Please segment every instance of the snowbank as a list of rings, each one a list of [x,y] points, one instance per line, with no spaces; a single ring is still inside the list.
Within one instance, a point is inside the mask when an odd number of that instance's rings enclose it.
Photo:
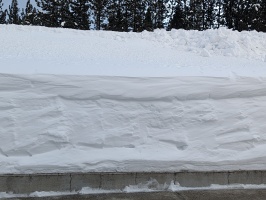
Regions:
[[[10,173],[116,171],[157,171],[265,169],[266,155],[265,115],[266,111],[266,65],[265,61],[266,49],[266,34],[254,32],[235,32],[224,29],[201,32],[195,31],[174,30],[170,32],[158,29],[153,33],[123,33],[96,31],[83,31],[7,25],[0,25],[0,111],[0,173]]]

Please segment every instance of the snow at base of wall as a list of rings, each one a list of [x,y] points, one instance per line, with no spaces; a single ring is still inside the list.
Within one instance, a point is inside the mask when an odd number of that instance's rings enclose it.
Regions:
[[[196,191],[213,190],[232,190],[241,189],[239,190],[248,189],[255,189],[259,190],[262,189],[266,189],[266,185],[239,184],[223,185],[212,185],[208,187],[182,187],[172,182],[168,185],[169,184],[159,184],[156,180],[152,180],[145,183],[143,183],[136,185],[131,185],[127,186],[122,190],[108,190],[98,189],[87,187],[82,188],[80,191],[71,191],[73,192],[68,191],[62,192],[52,191],[46,192],[48,191],[38,191],[28,194],[17,194],[2,192],[0,192],[0,199],[5,198],[3,199],[10,198],[35,197],[55,197],[59,196],[80,195],[99,194],[122,193],[129,193],[148,192],[146,193],[153,192],[174,192],[189,191],[193,191],[198,190]]]
[[[110,171],[156,171],[205,170],[265,169],[266,131],[265,119],[266,107],[266,78],[222,78],[208,77],[142,78],[50,75],[16,75],[0,74],[0,173],[32,173]]]

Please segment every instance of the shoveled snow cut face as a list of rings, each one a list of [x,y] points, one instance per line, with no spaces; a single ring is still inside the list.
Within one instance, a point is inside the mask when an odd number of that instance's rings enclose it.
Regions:
[[[197,77],[161,78],[133,78],[47,75],[0,75],[0,173],[28,173],[108,171],[168,171],[191,170],[216,170],[265,169],[266,155],[265,115],[266,111],[266,78],[238,78],[234,79],[226,78]]]

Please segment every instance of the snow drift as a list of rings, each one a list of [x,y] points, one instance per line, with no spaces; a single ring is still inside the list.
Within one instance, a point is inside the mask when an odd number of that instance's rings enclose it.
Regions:
[[[153,33],[122,33],[95,31],[82,31],[59,29],[50,29],[42,27],[6,26],[1,24],[0,29],[0,139],[0,173],[23,173],[111,171],[160,171],[265,169],[266,131],[265,119],[266,107],[266,72],[265,67],[266,33],[248,32],[239,33],[224,29],[201,32],[193,31],[176,30],[169,32],[158,30]]]

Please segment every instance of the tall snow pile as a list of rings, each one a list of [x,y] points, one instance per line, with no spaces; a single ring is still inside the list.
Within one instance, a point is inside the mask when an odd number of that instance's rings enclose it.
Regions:
[[[0,25],[0,32],[0,113],[0,173],[84,172],[93,171],[157,171],[265,169],[266,131],[265,119],[266,107],[266,65],[264,61],[266,53],[266,33],[246,32],[239,33],[224,29],[201,32],[178,30],[171,31],[157,30],[153,33],[124,33],[93,31],[82,31],[59,29],[51,29],[42,27],[10,26]]]

